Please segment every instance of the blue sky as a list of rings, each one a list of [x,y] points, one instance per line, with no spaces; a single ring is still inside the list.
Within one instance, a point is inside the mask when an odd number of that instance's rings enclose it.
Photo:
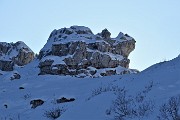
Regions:
[[[91,0],[87,1],[83,0],[0,0],[0,42],[9,42],[24,41],[34,52],[38,53],[41,48],[43,47],[47,40],[51,31],[54,29],[58,29],[64,27],[69,27],[73,25],[81,25],[89,27],[95,33],[101,32],[102,29],[106,28],[112,33],[112,37],[116,37],[120,31],[127,33],[133,37],[134,37],[137,42],[136,45],[136,49],[131,53],[129,57],[131,60],[130,67],[142,70],[146,68],[155,63],[174,58],[180,54],[180,6],[180,0],[151,0],[147,1],[143,0],[98,0]]]

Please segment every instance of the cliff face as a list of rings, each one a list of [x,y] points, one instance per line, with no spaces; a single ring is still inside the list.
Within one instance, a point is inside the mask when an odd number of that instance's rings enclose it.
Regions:
[[[19,41],[15,43],[12,43],[0,42],[0,70],[5,71],[12,71],[15,64],[19,66],[22,66],[27,64],[33,60],[34,59],[34,55],[33,51],[23,42]]]
[[[64,28],[57,30],[52,31],[46,44],[41,50],[39,54],[40,64],[39,62],[40,73],[41,75],[45,74],[64,75],[70,75],[79,77],[83,77],[88,76],[95,77],[111,75],[116,74],[123,74],[132,72],[132,70],[128,69],[130,60],[128,58],[129,54],[135,49],[135,40],[127,34],[120,33],[116,38],[111,38],[111,33],[106,29],[102,30],[102,32],[95,35],[89,28],[82,26],[72,26],[69,28]]]

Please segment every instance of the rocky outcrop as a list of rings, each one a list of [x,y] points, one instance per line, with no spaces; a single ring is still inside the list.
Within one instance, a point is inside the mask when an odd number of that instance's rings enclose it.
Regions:
[[[24,42],[19,41],[15,43],[12,43],[0,42],[0,70],[5,71],[12,71],[15,64],[19,66],[23,66],[27,64],[33,60],[34,58],[34,54],[32,50],[26,45],[25,44]]]
[[[75,98],[67,98],[63,97],[61,98],[56,100],[56,103],[62,103],[71,102],[75,101]]]
[[[64,28],[57,30],[55,30],[51,33],[47,42],[43,49],[40,52],[38,57],[40,60],[39,66],[41,75],[45,74],[62,75],[70,75],[80,77],[90,76],[93,77],[105,76],[109,75],[130,73],[129,66],[130,61],[128,58],[129,54],[135,49],[135,42],[136,42],[133,38],[126,34],[121,33],[115,38],[111,38],[111,33],[107,29],[101,30],[103,31],[95,36],[89,28],[82,26],[72,26],[69,28]]]
[[[42,105],[42,103],[43,105],[45,101],[44,101],[40,99],[35,99],[37,100],[32,100],[30,101],[30,105],[32,105],[31,108],[35,109],[37,107]]]
[[[10,60],[0,60],[0,70],[5,71],[12,71],[13,70],[14,62],[13,62]]]

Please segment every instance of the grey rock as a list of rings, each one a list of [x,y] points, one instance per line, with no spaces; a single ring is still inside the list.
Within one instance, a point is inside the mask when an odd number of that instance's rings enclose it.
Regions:
[[[67,98],[63,97],[61,98],[56,100],[57,103],[60,103],[71,102],[75,101],[75,98]]]
[[[40,61],[39,65],[40,71],[40,75],[48,74],[59,75],[69,75],[78,77],[82,77],[91,76],[91,77],[106,76],[118,74],[131,73],[129,66],[130,61],[128,58],[129,54],[135,49],[135,42],[134,38],[133,38],[128,35],[121,33],[115,38],[111,38],[111,33],[105,28],[100,34],[94,35],[90,29],[86,27],[80,26],[73,26],[69,28],[63,28],[58,30],[54,30],[50,35],[48,41],[45,46],[40,52],[38,57]],[[51,60],[48,56],[56,56],[61,62],[59,63],[53,59]],[[122,67],[122,70],[118,69]]]
[[[0,60],[0,70],[5,71],[12,71],[13,70],[14,62],[12,61],[8,61]]]
[[[78,42],[72,42],[69,47],[69,54],[71,55],[75,52],[78,45]]]
[[[103,29],[105,30],[102,30],[101,35],[104,39],[110,39],[111,34],[107,29]]]
[[[68,53],[69,49],[68,48],[68,44],[54,44],[52,47],[52,55],[59,56],[66,56]]]
[[[45,101],[44,101],[40,99],[35,99],[37,100],[32,100],[30,101],[30,105],[32,105],[31,108],[35,109],[37,107],[42,105],[42,103],[43,105]]]
[[[88,27],[80,26],[71,26],[70,28],[74,30],[77,34],[92,34],[92,32]]]
[[[101,56],[101,61],[99,62],[101,62],[103,67],[106,68],[110,67],[109,66],[109,62],[111,61],[111,57],[108,55],[104,54],[102,55]]]
[[[120,65],[120,66],[124,67],[121,65],[120,64],[122,61],[121,62],[117,60],[110,60],[108,65],[109,65],[110,68],[114,68]]]
[[[39,65],[40,71],[40,73],[41,75],[46,74],[50,74],[52,70],[51,71],[51,66],[54,61],[52,60],[46,60],[42,62],[41,61]]]
[[[3,52],[4,54],[8,52],[8,50],[11,48],[11,44],[9,43],[4,42],[0,42],[0,51],[1,55]]]
[[[15,64],[19,66],[23,66],[31,62],[34,58],[34,54],[32,50],[23,42],[21,41],[17,41],[19,42],[13,43],[0,42],[0,70],[5,71],[12,71]]]
[[[18,56],[13,58],[15,63],[16,64],[20,66],[26,65],[27,64],[31,62],[34,58],[34,53],[32,52],[25,52],[24,50],[20,49],[19,52]]]
[[[115,53],[118,54],[123,55],[121,56],[128,57],[130,53],[131,52],[133,52],[131,51],[135,49],[135,41],[131,40],[133,41],[124,41],[116,45],[115,46]]]

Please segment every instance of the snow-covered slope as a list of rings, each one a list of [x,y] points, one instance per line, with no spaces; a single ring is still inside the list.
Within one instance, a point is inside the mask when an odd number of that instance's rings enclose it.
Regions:
[[[179,113],[178,109],[180,105],[180,99],[175,99],[175,103],[179,104],[171,104],[169,105],[168,101],[170,97],[175,96],[179,96],[180,92],[180,56],[170,61],[159,63],[150,67],[143,71],[137,74],[121,75],[108,76],[100,78],[77,78],[69,76],[48,75],[38,76],[39,69],[37,60],[35,60],[23,68],[15,68],[21,75],[21,79],[12,81],[9,80],[14,71],[10,73],[11,72],[4,72],[0,76],[0,119],[4,120],[12,118],[14,120],[44,120],[48,119],[48,112],[54,111],[58,108],[62,110],[62,114],[56,120],[112,120],[116,116],[123,114],[122,118],[125,120],[130,120],[128,119],[137,120],[141,119],[146,120],[155,120],[159,118],[160,120],[164,120],[162,112],[163,110],[162,104],[166,103],[164,113],[167,113],[167,116],[171,116],[167,111],[169,110],[168,107],[177,106],[177,116]],[[31,108],[30,102],[33,100],[37,100],[40,99],[44,101],[43,104],[35,108],[36,109]],[[68,99],[75,99],[74,101],[62,103],[57,103],[56,100],[64,97]],[[127,106],[128,109],[125,107],[117,112],[117,107],[122,108],[117,103],[122,106]],[[174,120],[171,117],[170,120]]]

